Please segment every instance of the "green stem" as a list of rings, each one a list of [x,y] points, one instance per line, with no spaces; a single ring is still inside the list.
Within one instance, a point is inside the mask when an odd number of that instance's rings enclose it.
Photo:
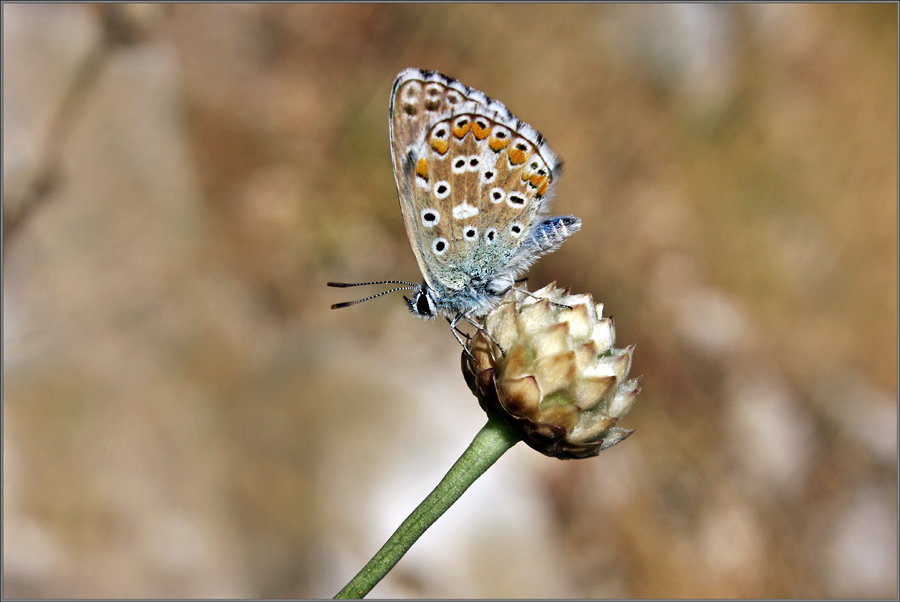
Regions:
[[[467,488],[520,439],[498,420],[490,418],[471,443],[437,486],[407,518],[361,571],[336,595],[334,599],[362,598],[387,574],[417,540],[462,494]]]

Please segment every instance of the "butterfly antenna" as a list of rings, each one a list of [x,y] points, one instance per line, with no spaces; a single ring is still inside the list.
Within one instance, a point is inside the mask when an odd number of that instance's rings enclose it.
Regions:
[[[402,290],[414,290],[419,287],[410,283],[402,283],[410,285],[388,290],[362,299],[334,304],[330,307],[333,309],[347,307],[377,298],[384,295]],[[329,286],[347,287],[348,286],[358,286],[355,284],[328,283]],[[382,284],[380,283],[366,283],[369,284]]]
[[[327,282],[327,286],[331,287],[344,288],[369,285],[392,284],[401,284],[413,287],[418,286],[413,283],[406,282],[406,281],[385,280],[381,281],[354,283]],[[394,289],[398,291],[403,289]],[[393,292],[392,290],[387,292]]]

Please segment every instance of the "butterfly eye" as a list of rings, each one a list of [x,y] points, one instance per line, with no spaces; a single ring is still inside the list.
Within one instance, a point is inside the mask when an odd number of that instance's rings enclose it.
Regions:
[[[464,238],[468,241],[473,241],[477,239],[477,228],[473,226],[468,226],[464,231]]]
[[[510,207],[517,208],[522,208],[526,204],[526,200],[521,194],[517,193],[510,193],[507,198],[507,203]]]
[[[496,187],[491,190],[490,194],[490,198],[493,203],[499,203],[503,201],[505,194],[504,189]]]
[[[494,243],[497,237],[497,233],[496,229],[492,227],[488,229],[485,233],[485,240],[490,244]]]
[[[450,193],[450,187],[448,182],[444,181],[440,181],[435,184],[434,189],[435,194],[438,199],[443,199],[448,197]]]
[[[436,238],[432,244],[432,249],[435,255],[439,256],[444,254],[448,247],[448,241],[444,238]]]
[[[523,227],[521,223],[515,222],[510,227],[510,232],[513,237],[519,237],[523,231]]]
[[[421,214],[421,218],[422,222],[425,227],[432,227],[437,224],[440,220],[440,215],[435,209],[427,208],[422,210]]]
[[[433,316],[434,312],[433,306],[427,294],[423,292],[419,292],[415,298],[416,313],[421,316]]]

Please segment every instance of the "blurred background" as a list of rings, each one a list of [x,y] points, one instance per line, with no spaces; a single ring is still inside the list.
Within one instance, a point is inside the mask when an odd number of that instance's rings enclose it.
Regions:
[[[620,426],[637,430],[628,441],[586,461],[555,461],[518,444],[419,541],[370,597],[720,597],[897,597],[897,5],[45,5],[3,4],[3,394],[4,594],[8,597],[331,597],[351,578],[436,483],[486,420],[459,373],[460,350],[444,323],[416,321],[397,294],[339,312],[328,306],[357,296],[325,282],[421,278],[404,232],[391,168],[387,118],[391,81],[406,66],[439,70],[504,102],[518,117],[539,129],[567,164],[552,208],[583,218],[583,230],[530,271],[529,287],[555,281],[596,297],[616,319],[618,347],[637,344],[632,375],[643,375],[643,392]]]

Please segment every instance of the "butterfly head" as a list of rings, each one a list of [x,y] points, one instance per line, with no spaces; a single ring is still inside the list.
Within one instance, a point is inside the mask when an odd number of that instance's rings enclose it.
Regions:
[[[332,305],[332,309],[344,308],[377,298],[387,294],[403,290],[413,291],[412,299],[404,296],[406,303],[413,314],[423,318],[430,319],[435,317],[436,313],[435,299],[429,286],[401,281],[390,280],[373,282],[353,283],[327,282],[328,286],[340,288],[385,284],[401,284],[402,286],[378,293],[361,299],[339,303]]]
[[[433,293],[426,284],[417,288],[411,298],[404,295],[404,298],[411,313],[423,319],[433,319],[436,315],[436,305]]]

